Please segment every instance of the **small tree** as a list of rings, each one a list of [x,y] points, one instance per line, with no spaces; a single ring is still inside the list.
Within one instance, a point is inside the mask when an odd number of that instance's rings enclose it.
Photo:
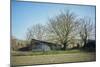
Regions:
[[[35,24],[37,25],[34,25],[31,27],[27,29],[26,38],[28,40],[35,39],[40,40],[44,40],[45,31],[45,27],[44,26],[40,24]]]
[[[96,32],[94,32],[95,26],[94,28],[93,23],[91,19],[87,18],[81,18],[80,21],[80,29],[79,27],[80,31],[79,32],[81,40],[83,41],[84,45],[86,45],[88,41],[88,39],[92,39],[90,38],[94,36],[93,34]]]
[[[11,50],[16,50],[17,48],[17,42],[16,44],[17,39],[13,36],[11,36]]]

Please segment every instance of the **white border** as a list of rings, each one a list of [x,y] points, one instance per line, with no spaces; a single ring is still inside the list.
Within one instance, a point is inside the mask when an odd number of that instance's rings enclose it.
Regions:
[[[96,5],[96,0],[18,0],[21,1],[31,1],[44,2],[49,2],[60,3],[64,3],[75,4],[79,4],[92,5]]]
[[[10,0],[0,0],[0,67],[8,67],[10,63]]]

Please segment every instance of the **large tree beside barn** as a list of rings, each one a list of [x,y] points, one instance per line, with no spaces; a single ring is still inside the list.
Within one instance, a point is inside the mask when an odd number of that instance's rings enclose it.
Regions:
[[[76,18],[77,20],[77,18],[74,13],[73,13],[69,11],[66,11],[62,12],[58,15],[49,19],[48,28],[51,39],[56,40],[58,44],[59,43],[63,45],[63,50],[66,50],[66,46],[68,46],[68,44],[72,38],[74,38],[76,31],[75,31],[77,27],[78,22],[77,22]]]

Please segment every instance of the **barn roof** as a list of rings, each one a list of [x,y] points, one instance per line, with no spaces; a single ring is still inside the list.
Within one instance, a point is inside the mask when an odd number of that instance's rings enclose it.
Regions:
[[[31,42],[34,41],[32,42],[40,43],[44,43],[48,45],[60,45],[62,44],[57,44],[44,41],[33,39],[32,38]]]

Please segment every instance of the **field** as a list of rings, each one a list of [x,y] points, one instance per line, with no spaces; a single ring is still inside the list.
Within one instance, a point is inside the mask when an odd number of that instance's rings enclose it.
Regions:
[[[68,52],[70,51],[61,51],[58,53],[54,51],[54,53],[50,52],[52,53],[48,52],[51,54],[45,53],[34,53],[36,54],[32,53],[34,54],[30,53],[29,54],[31,55],[18,55],[18,52],[15,56],[15,53],[11,58],[11,65],[17,66],[20,65],[30,65],[45,64],[58,63],[62,63],[77,62],[91,61],[95,61],[96,59],[96,57],[95,52],[84,52],[72,51]]]

